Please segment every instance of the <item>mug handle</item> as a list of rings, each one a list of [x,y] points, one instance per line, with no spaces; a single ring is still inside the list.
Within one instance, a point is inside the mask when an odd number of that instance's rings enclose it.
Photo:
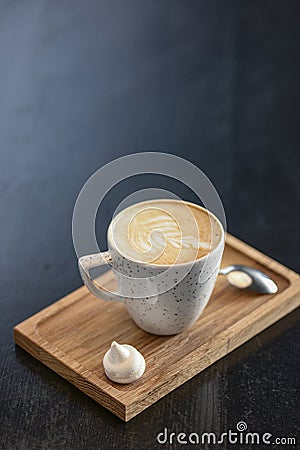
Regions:
[[[123,302],[127,297],[119,294],[115,292],[111,292],[108,290],[100,286],[92,279],[89,270],[96,267],[109,264],[111,266],[112,260],[109,250],[101,253],[93,254],[86,255],[79,258],[78,261],[79,270],[84,283],[91,293],[98,298],[106,301],[115,302]]]

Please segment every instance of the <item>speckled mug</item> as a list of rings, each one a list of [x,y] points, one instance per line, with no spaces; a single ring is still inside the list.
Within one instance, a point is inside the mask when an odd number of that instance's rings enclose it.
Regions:
[[[112,232],[113,220],[108,229],[107,237],[109,250],[101,253],[83,256],[78,260],[80,273],[85,284],[92,294],[105,301],[124,302],[129,314],[138,327],[150,333],[158,335],[172,335],[182,332],[191,326],[199,318],[209,299],[214,287],[220,266],[224,247],[224,231],[220,222],[213,214],[209,212],[211,220],[216,221],[218,232],[218,242],[208,254],[192,262],[165,266],[145,263],[132,260],[121,254],[114,244]],[[118,292],[111,292],[100,286],[92,279],[89,272],[91,268],[106,264],[110,266],[116,279],[118,287]],[[204,209],[199,206],[185,201],[185,204]],[[144,202],[151,205],[155,200]]]

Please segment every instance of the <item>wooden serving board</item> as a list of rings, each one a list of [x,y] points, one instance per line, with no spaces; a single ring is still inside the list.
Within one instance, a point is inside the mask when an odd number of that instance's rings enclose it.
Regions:
[[[91,295],[84,286],[80,288],[16,326],[14,330],[15,342],[31,354],[123,420],[127,421],[182,384],[299,306],[300,300],[300,276],[282,265],[228,234],[222,267],[234,263],[246,264],[263,270],[277,282],[280,291],[275,295],[259,295],[236,289],[228,285],[225,277],[219,276],[212,296],[204,312],[195,324],[188,330],[178,335],[170,336],[156,336],[140,330],[130,318],[123,304],[102,302]],[[121,385],[109,381],[105,375],[102,365],[102,358],[113,340],[136,346],[144,355],[147,365],[144,375],[137,382],[127,385]],[[111,271],[101,276],[100,284],[109,288],[114,288],[114,280]]]

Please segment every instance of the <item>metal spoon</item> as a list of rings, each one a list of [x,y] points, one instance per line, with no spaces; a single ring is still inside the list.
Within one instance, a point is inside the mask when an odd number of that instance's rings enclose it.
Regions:
[[[278,291],[278,287],[276,283],[264,273],[256,269],[247,266],[241,265],[231,265],[224,268],[220,269],[219,274],[225,275],[229,283],[233,286],[242,289],[247,289],[258,293],[265,294],[273,294]]]

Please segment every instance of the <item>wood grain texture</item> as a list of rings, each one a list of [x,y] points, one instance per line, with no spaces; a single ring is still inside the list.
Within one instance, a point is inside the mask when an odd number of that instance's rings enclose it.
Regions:
[[[275,296],[259,295],[231,288],[224,277],[219,277],[211,299],[202,315],[190,329],[178,335],[172,336],[154,336],[139,329],[130,318],[124,305],[97,301],[84,286],[26,320],[14,328],[15,342],[31,354],[123,420],[127,421],[210,365],[254,336],[299,306],[300,302],[300,279],[299,275],[232,236],[228,235],[222,266],[237,262],[253,266],[265,271],[278,283],[279,291]],[[147,364],[146,372],[141,379],[129,385],[119,385],[108,380],[103,370],[102,359],[112,340],[134,345],[144,354]],[[114,288],[114,279],[110,271],[101,276],[101,283],[108,288]]]

